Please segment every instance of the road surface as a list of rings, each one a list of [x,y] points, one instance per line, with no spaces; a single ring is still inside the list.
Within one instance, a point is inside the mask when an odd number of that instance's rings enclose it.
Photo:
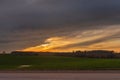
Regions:
[[[120,80],[120,73],[0,73],[0,80]]]

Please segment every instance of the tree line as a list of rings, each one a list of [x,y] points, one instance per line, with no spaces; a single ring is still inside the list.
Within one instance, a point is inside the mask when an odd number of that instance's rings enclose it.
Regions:
[[[11,52],[11,55],[27,56],[66,56],[79,57],[95,58],[120,58],[120,53],[117,53],[113,51],[101,50],[95,50],[91,51],[80,51],[66,52],[29,52],[15,51]]]

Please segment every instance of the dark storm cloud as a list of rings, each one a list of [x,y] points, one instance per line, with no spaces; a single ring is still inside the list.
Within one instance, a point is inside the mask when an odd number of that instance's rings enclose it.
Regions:
[[[6,0],[2,1],[2,3],[4,5],[0,6],[8,10],[6,11],[3,10],[3,13],[6,13],[2,15],[3,19],[4,22],[5,20],[5,24],[7,23],[11,25],[12,26],[21,28],[26,29],[24,28],[31,29],[36,28],[34,29],[43,28],[56,27],[60,25],[63,26],[81,25],[85,25],[87,22],[88,26],[90,23],[95,21],[97,24],[97,20],[98,21],[102,23],[105,21],[108,25],[109,23],[107,22],[111,22],[116,23],[116,21],[119,23],[117,20],[119,20],[120,9],[119,7],[120,1],[116,0],[116,1],[111,0],[107,1],[101,0],[90,0],[92,1],[84,0],[58,0],[60,1],[52,0],[21,0],[16,0],[7,1],[9,0]],[[9,10],[10,8],[11,10],[11,11]],[[31,3],[29,2],[32,1]],[[79,27],[82,28],[84,27]],[[7,26],[6,24],[5,26]],[[8,5],[5,5],[6,4]]]
[[[73,30],[82,30],[95,29],[104,28],[102,25],[111,25],[115,24],[119,25],[120,23],[120,1],[118,0],[72,0],[0,0],[0,33],[1,31],[0,38],[0,44],[5,45],[9,44],[11,45],[5,47],[8,48],[14,43],[14,45],[17,45],[22,47],[25,46],[29,46],[33,45],[33,44],[29,44],[34,41],[34,44],[34,45],[39,43],[40,43],[45,39],[52,36],[64,36],[67,34],[72,34]],[[0,46],[1,49],[3,47],[1,46]],[[16,48],[19,49],[20,49],[20,47]],[[101,26],[102,27],[98,26],[99,25],[101,25]]]

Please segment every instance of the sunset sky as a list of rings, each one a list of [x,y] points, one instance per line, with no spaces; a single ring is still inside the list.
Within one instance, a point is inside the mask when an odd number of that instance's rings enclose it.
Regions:
[[[0,0],[0,52],[5,51],[9,52],[12,51],[18,50],[23,51],[44,51],[61,52],[65,52],[77,50],[113,50],[119,52],[120,52],[120,0]]]

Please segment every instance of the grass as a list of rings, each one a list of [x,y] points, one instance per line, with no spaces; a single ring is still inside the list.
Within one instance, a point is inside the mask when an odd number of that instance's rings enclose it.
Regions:
[[[120,70],[120,59],[103,59],[83,58],[69,57],[53,56],[16,56],[4,55],[2,56],[1,54],[0,59],[0,70],[110,70],[108,69],[113,70]],[[31,65],[28,67],[19,67],[22,65]]]

